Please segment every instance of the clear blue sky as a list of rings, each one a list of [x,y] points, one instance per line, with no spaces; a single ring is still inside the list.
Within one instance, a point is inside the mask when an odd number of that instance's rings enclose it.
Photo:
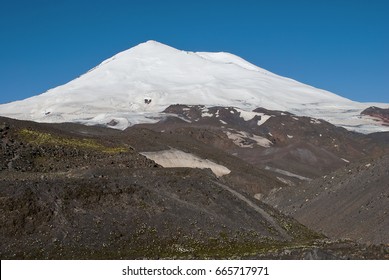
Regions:
[[[360,1],[356,0],[298,1],[226,0],[222,1],[150,0],[92,0],[59,0],[0,0],[0,104],[36,95],[75,78],[114,54],[150,39],[156,40],[179,49],[194,51],[225,51],[233,53],[265,69],[338,94],[357,101],[389,102],[389,1],[383,0]]]

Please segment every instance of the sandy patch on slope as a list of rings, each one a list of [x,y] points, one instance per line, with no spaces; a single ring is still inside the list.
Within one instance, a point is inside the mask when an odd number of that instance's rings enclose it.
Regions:
[[[184,167],[205,169],[206,168],[210,168],[216,176],[221,177],[221,176],[229,174],[231,171],[226,167],[213,162],[207,159],[203,159],[190,153],[188,153],[175,149],[166,150],[155,152],[142,152],[141,154],[154,161],[164,167]]]

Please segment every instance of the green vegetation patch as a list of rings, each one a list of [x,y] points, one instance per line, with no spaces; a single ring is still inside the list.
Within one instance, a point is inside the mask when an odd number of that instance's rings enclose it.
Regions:
[[[92,139],[65,138],[47,133],[32,130],[28,129],[23,129],[19,131],[19,135],[26,141],[32,144],[37,146],[46,145],[61,146],[75,148],[83,149],[87,149],[111,154],[128,152],[130,149],[123,147],[111,147],[105,146]]]

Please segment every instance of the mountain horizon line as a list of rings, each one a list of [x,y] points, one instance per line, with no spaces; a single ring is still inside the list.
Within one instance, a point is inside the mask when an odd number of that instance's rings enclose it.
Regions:
[[[121,123],[121,129],[139,123],[153,123],[158,114],[172,104],[216,106],[231,106],[250,111],[260,107],[272,110],[286,111],[298,115],[304,115],[323,119],[337,125],[353,130],[370,132],[377,131],[377,125],[367,117],[359,114],[369,106],[389,107],[389,104],[356,102],[331,92],[308,85],[292,79],[281,76],[259,67],[233,54],[226,52],[196,52],[179,50],[154,40],[150,40],[118,53],[102,62],[82,75],[62,85],[53,88],[41,94],[22,100],[0,105],[0,115],[18,119],[46,122],[79,122],[89,124],[106,124],[112,120]]]

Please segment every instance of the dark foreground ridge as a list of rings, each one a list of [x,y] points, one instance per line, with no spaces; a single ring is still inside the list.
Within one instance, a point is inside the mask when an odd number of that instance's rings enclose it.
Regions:
[[[152,127],[140,126],[121,131],[100,127],[88,127],[76,124],[43,124],[0,118],[0,242],[0,255],[2,259],[122,259],[180,259],[231,258],[242,259],[389,259],[389,248],[384,245],[366,245],[339,238],[330,239],[312,230],[260,200],[254,199],[254,195],[259,193],[266,197],[271,191],[285,185],[271,172],[254,165],[247,158],[233,156],[231,152],[226,152],[217,145],[233,148],[235,144],[207,124],[202,127],[183,127],[178,119],[169,119]],[[209,169],[187,168],[165,168],[137,152],[163,150],[167,148],[174,148],[190,152],[228,167],[232,173],[219,178]],[[168,132],[157,131],[164,126]],[[198,137],[201,132],[206,138]]]

